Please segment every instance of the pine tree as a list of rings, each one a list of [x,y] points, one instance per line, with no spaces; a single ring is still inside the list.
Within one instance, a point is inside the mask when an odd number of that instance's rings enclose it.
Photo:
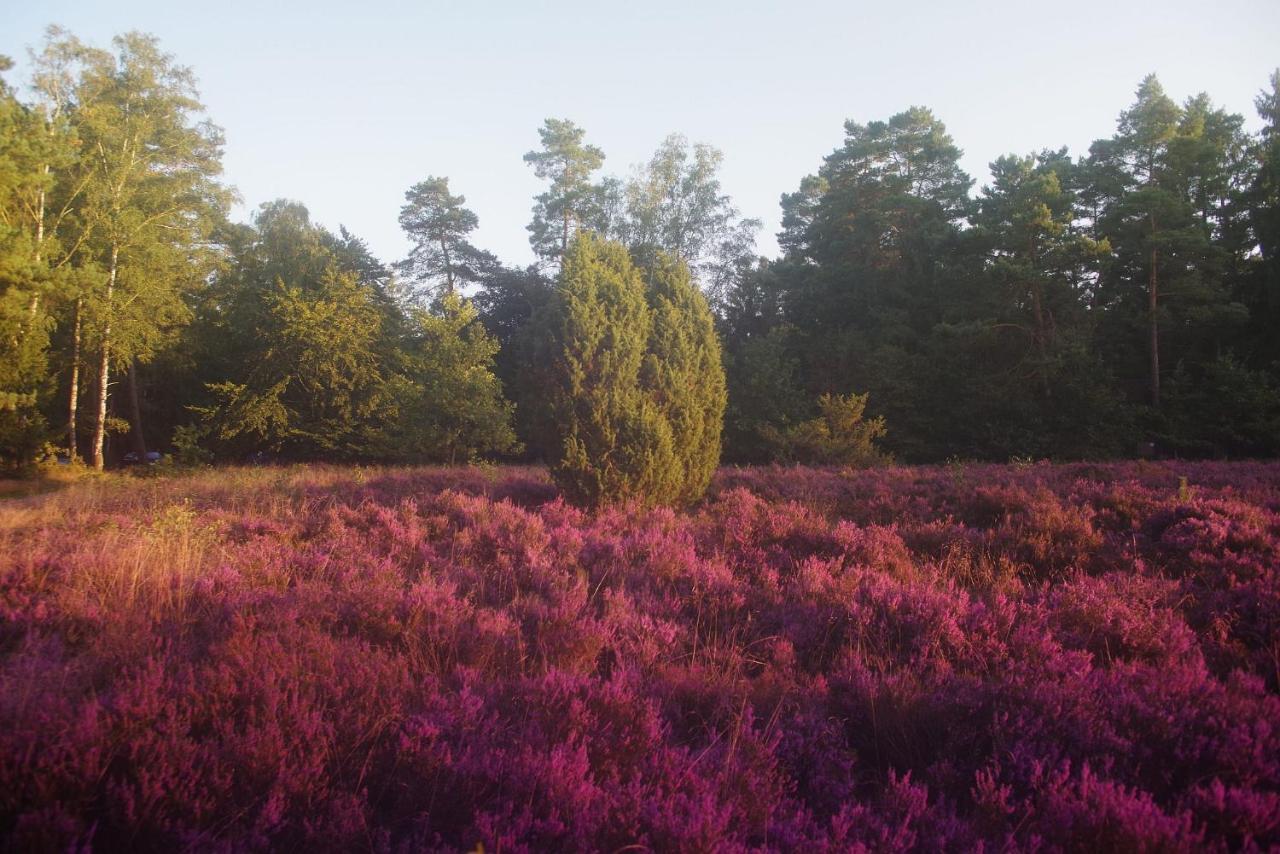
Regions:
[[[445,293],[451,294],[463,285],[478,280],[482,271],[496,264],[496,259],[471,244],[467,237],[478,225],[477,215],[463,206],[466,200],[464,196],[450,194],[447,177],[429,177],[410,188],[405,194],[406,204],[402,207],[399,220],[402,228],[414,242],[408,258],[398,266],[406,273],[426,286],[430,294]]]
[[[524,157],[525,162],[533,166],[537,176],[552,182],[547,191],[537,197],[532,221],[528,227],[531,246],[540,257],[549,260],[559,259],[567,250],[570,240],[583,224],[592,221],[599,201],[598,190],[590,181],[591,174],[602,166],[605,154],[596,146],[584,144],[585,131],[566,119],[547,119],[539,132],[542,150],[528,152]]]
[[[1154,408],[1161,407],[1161,379],[1167,366],[1195,353],[1196,341],[1169,339],[1167,333],[1178,333],[1192,317],[1198,318],[1198,337],[1212,339],[1199,349],[1215,350],[1227,340],[1226,331],[1243,322],[1241,307],[1230,305],[1222,271],[1231,254],[1215,235],[1233,229],[1217,198],[1231,182],[1231,149],[1236,146],[1240,119],[1209,107],[1207,98],[1192,99],[1185,110],[1167,96],[1154,75],[1148,75],[1137,90],[1135,103],[1120,116],[1115,136],[1092,146],[1089,167],[1101,208],[1097,226],[1116,252],[1099,286],[1100,302],[1110,323],[1108,346],[1124,348],[1138,327],[1144,329],[1148,402]]]
[[[1256,110],[1264,124],[1254,149],[1255,171],[1247,190],[1242,194],[1252,232],[1256,240],[1258,256],[1252,266],[1250,303],[1254,316],[1255,335],[1267,359],[1280,361],[1280,341],[1274,331],[1280,326],[1280,68],[1269,77],[1270,88],[1261,92],[1255,99]]]

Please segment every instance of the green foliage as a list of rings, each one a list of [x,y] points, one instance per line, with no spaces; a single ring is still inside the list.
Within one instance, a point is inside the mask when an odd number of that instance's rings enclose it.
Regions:
[[[539,130],[541,149],[525,153],[524,160],[534,168],[537,177],[550,181],[550,187],[537,197],[533,211],[533,219],[528,227],[531,246],[541,258],[557,261],[566,252],[570,240],[580,227],[599,219],[599,194],[589,177],[604,163],[604,154],[598,147],[584,143],[585,131],[566,119],[547,119]]]
[[[1280,383],[1264,371],[1252,370],[1231,355],[1224,355],[1200,366],[1181,365],[1170,378],[1167,405],[1168,434],[1164,440],[1171,448],[1184,455],[1219,457],[1269,457],[1280,454]]]
[[[739,341],[728,362],[728,398],[725,429],[726,454],[736,461],[756,463],[766,462],[773,458],[777,445],[770,438],[776,431],[803,418],[811,404],[803,389],[799,362],[791,353],[795,329],[789,326],[778,326],[764,333]]]
[[[770,425],[763,426],[763,435],[774,445],[776,458],[788,462],[821,465],[867,466],[886,462],[887,458],[874,444],[887,433],[884,417],[864,418],[868,395],[836,395],[824,394],[818,398],[819,416],[780,430]]]
[[[542,276],[534,266],[524,270],[495,266],[485,272],[481,288],[473,300],[485,329],[500,347],[494,361],[494,371],[503,386],[506,396],[516,403],[515,424],[517,435],[526,447],[536,453],[542,453],[542,438],[550,433],[544,390],[549,382],[550,357],[543,353],[547,337],[543,332],[546,320],[546,308],[554,291],[554,282]]]
[[[390,295],[387,272],[370,257],[359,241],[344,232],[340,238],[311,223],[307,209],[295,203],[276,202],[263,206],[254,228],[237,233],[231,263],[207,294],[194,330],[210,400],[196,406],[217,452],[230,458],[262,450],[293,459],[391,459],[401,461],[455,462],[519,450],[511,426],[512,406],[504,400],[492,366],[498,345],[479,324],[475,307],[455,293],[445,293],[429,308],[398,305]]]
[[[758,460],[776,453],[759,441],[764,427],[784,436],[806,416],[784,393],[789,381],[807,401],[822,395],[865,391],[893,428],[885,447],[908,460],[937,460],[955,454],[984,459],[1129,455],[1139,443],[1159,438],[1162,451],[1213,453],[1213,448],[1260,448],[1260,441],[1226,436],[1212,413],[1161,400],[1161,379],[1205,396],[1220,353],[1239,352],[1248,371],[1271,372],[1280,352],[1270,344],[1280,291],[1267,248],[1273,194],[1250,158],[1266,162],[1268,131],[1252,148],[1239,117],[1216,107],[1202,94],[1176,104],[1149,76],[1110,138],[1096,142],[1086,160],[1073,160],[1064,149],[996,159],[991,182],[976,200],[969,199],[970,180],[959,167],[959,150],[934,115],[917,107],[876,123],[847,122],[845,143],[783,200],[782,261],[741,275],[723,305],[730,364],[729,457]],[[1229,371],[1222,381],[1265,411],[1265,393]],[[1257,103],[1265,121],[1276,113],[1274,96],[1264,93]],[[1261,429],[1242,407],[1230,408],[1236,423]],[[766,338],[778,328],[786,328],[785,341]]]
[[[484,331],[473,304],[455,294],[446,294],[433,311],[418,310],[413,313],[414,328],[405,348],[405,371],[396,378],[394,395],[398,401],[399,419],[391,434],[388,455],[394,458],[450,463],[474,461],[486,455],[516,453],[522,450],[512,427],[513,405],[504,399],[500,383],[492,369],[499,344]]]
[[[1255,100],[1258,115],[1263,121],[1262,130],[1249,152],[1249,158],[1255,165],[1252,176],[1247,179],[1244,192],[1237,195],[1250,230],[1256,236],[1258,253],[1242,279],[1242,298],[1250,306],[1252,349],[1260,354],[1259,362],[1263,365],[1280,363],[1280,337],[1274,333],[1280,326],[1280,69],[1270,76],[1270,88],[1260,93]]]
[[[225,443],[243,437],[253,445],[298,458],[357,458],[369,445],[375,427],[385,419],[388,405],[383,367],[377,351],[381,320],[368,288],[361,285],[355,274],[327,268],[318,281],[303,286],[280,283],[267,297],[267,311],[244,383],[226,381],[209,385],[217,404],[198,410],[204,415],[214,437]]]
[[[0,462],[23,467],[33,462],[45,440],[48,425],[40,408],[51,392],[48,351],[54,321],[49,300],[62,280],[55,223],[45,214],[46,201],[53,186],[51,170],[71,159],[71,138],[63,121],[37,108],[20,103],[6,82],[0,77]],[[0,57],[0,73],[12,67],[7,57]]]
[[[760,225],[759,220],[741,220],[728,195],[723,193],[719,177],[724,155],[720,150],[705,144],[692,144],[681,134],[670,134],[661,144],[650,160],[625,182],[610,178],[597,187],[601,201],[597,230],[627,245],[637,257],[646,258],[661,250],[686,264],[703,289],[718,303],[730,285],[731,280],[754,255],[755,237]]]
[[[719,342],[708,303],[691,279],[688,267],[675,257],[660,252],[647,270],[648,286],[646,292],[652,324],[649,343],[642,371],[642,382],[670,425],[675,463],[681,475],[672,500],[682,504],[694,501],[704,493],[719,462],[727,392]]]
[[[574,240],[564,258],[560,279],[551,303],[547,323],[548,347],[554,361],[547,403],[553,432],[542,441],[549,458],[552,475],[569,500],[591,507],[622,500],[660,500],[663,493],[671,493],[676,477],[670,427],[640,382],[652,322],[645,298],[644,284],[626,249],[584,233]]]
[[[883,450],[907,460],[1125,456],[1153,442],[1158,453],[1211,456],[1280,454],[1280,130],[1280,71],[1257,99],[1260,133],[1200,93],[1178,103],[1149,75],[1109,135],[1075,160],[1065,149],[1000,156],[977,197],[944,124],[918,106],[881,121],[845,123],[842,143],[782,201],[781,259],[754,258],[755,221],[741,219],[720,184],[721,152],[673,133],[628,179],[594,177],[605,157],[570,120],[547,120],[525,160],[546,183],[528,231],[541,264],[512,270],[469,242],[479,220],[441,176],[411,186],[399,217],[414,246],[395,274],[351,234],[314,225],[302,204],[280,200],[263,206],[250,226],[225,222],[232,193],[219,184],[223,134],[204,118],[193,75],[147,35],[128,32],[100,51],[53,27],[33,61],[29,103],[0,81],[0,456],[6,466],[27,464],[55,435],[76,449],[92,427],[95,464],[104,465],[108,434],[163,446],[170,435],[177,455],[236,457],[261,450],[296,459],[458,460],[519,452],[519,438],[552,463],[574,501],[690,502],[702,492],[724,444],[725,458],[754,462],[781,459],[860,464]],[[542,273],[573,249],[556,286]]]
[[[934,375],[941,364],[932,353],[937,329],[945,323],[970,322],[973,300],[969,292],[980,264],[975,243],[963,234],[959,225],[972,208],[967,194],[972,181],[959,166],[960,153],[941,122],[924,108],[913,108],[884,121],[845,124],[845,143],[828,156],[818,174],[805,179],[796,193],[784,196],[782,245],[787,249],[786,263],[774,265],[782,317],[796,329],[784,357],[797,360],[801,389],[808,401],[824,394],[867,392],[894,427],[891,446],[911,459],[937,455],[950,427],[947,404],[934,395],[949,388]],[[773,429],[786,432],[787,423],[774,422]]]
[[[405,194],[406,204],[402,207],[399,220],[402,228],[414,242],[409,257],[398,266],[426,288],[428,294],[452,293],[455,289],[479,279],[486,268],[496,263],[496,259],[473,246],[467,236],[479,225],[478,217],[464,206],[466,197],[449,193],[448,178],[429,177],[410,188]]]
[[[222,131],[204,119],[192,73],[161,51],[155,37],[131,32],[113,39],[113,51],[92,49],[58,28],[50,28],[44,49],[33,58],[35,99],[23,150],[28,153],[34,176],[14,208],[4,205],[6,218],[18,212],[31,271],[30,314],[76,328],[58,365],[91,363],[94,392],[92,457],[96,468],[104,466],[113,371],[129,365],[131,379],[137,377],[136,366],[173,342],[178,328],[190,318],[185,297],[208,277],[213,255],[209,241],[214,226],[223,219],[232,194],[216,182],[221,169]],[[131,413],[136,450],[142,450],[144,430],[137,406]],[[69,393],[64,411],[75,419],[79,396]]]
[[[559,284],[546,314],[544,351],[551,357],[548,409],[550,434],[542,444],[550,453],[552,475],[570,500],[590,507],[630,499],[646,505],[693,501],[704,490],[717,461],[724,404],[724,382],[718,345],[705,302],[690,283],[687,270],[676,260],[660,257],[653,266],[649,288],[625,248],[587,233],[576,238],[565,257]]]
[[[168,458],[176,466],[190,468],[206,465],[213,460],[213,454],[202,446],[203,432],[198,426],[191,424],[176,426],[171,440],[172,452]]]
[[[1122,375],[1144,379],[1145,388],[1131,381],[1129,392],[1136,399],[1144,397],[1154,410],[1162,406],[1161,384],[1167,365],[1213,359],[1222,342],[1240,334],[1247,322],[1247,309],[1233,301],[1226,272],[1233,254],[1243,257],[1249,250],[1227,197],[1241,182],[1242,118],[1212,107],[1206,96],[1197,96],[1180,107],[1166,93],[1152,74],[1138,88],[1134,104],[1120,115],[1115,136],[1093,144],[1088,163],[1091,201],[1097,210],[1096,227],[1114,251],[1098,282],[1096,304],[1105,310],[1099,349]]]

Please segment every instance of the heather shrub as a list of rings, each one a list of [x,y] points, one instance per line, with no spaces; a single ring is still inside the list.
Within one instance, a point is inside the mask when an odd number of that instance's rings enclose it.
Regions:
[[[1086,570],[1092,567],[1094,555],[1102,547],[1103,539],[1094,527],[1092,508],[1062,501],[1046,489],[1042,488],[1021,496],[1016,505],[1005,509],[998,522],[993,522],[990,540],[993,551],[1007,555],[1020,566],[1027,577],[1036,579],[1065,577],[1074,570]]]
[[[1280,705],[1276,555],[1280,470],[1276,464],[966,466],[960,481],[946,468],[725,470],[693,511],[623,503],[588,512],[563,500],[544,473],[532,470],[291,468],[197,472],[186,478],[104,478],[0,505],[0,846],[6,850],[119,849],[574,850],[1267,850],[1280,844]]]
[[[1067,646],[1086,650],[1100,663],[1108,664],[1116,660],[1142,662],[1157,666],[1200,661],[1202,657],[1196,636],[1176,608],[1181,595],[1176,582],[1116,571],[1100,578],[1078,578],[1053,591],[1051,613],[1056,632]]]

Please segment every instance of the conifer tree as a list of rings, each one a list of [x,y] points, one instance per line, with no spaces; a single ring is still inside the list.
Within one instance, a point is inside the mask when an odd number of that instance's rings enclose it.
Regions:
[[[550,455],[553,476],[571,502],[592,506],[630,499],[646,505],[690,502],[704,491],[718,461],[725,398],[723,369],[709,309],[682,262],[661,254],[654,259],[648,286],[625,248],[584,232],[570,244],[559,284],[544,321],[550,358]]]
[[[1252,300],[1255,316],[1255,334],[1266,359],[1280,360],[1280,341],[1274,331],[1280,326],[1280,68],[1269,77],[1270,88],[1261,92],[1255,99],[1257,113],[1264,123],[1254,149],[1255,171],[1244,197],[1252,232],[1257,242],[1257,263],[1253,265]]]
[[[1167,365],[1195,355],[1189,340],[1167,340],[1167,332],[1177,334],[1192,316],[1206,337],[1218,337],[1202,349],[1219,350],[1242,320],[1241,306],[1231,306],[1221,273],[1232,252],[1220,236],[1235,229],[1217,199],[1234,182],[1231,150],[1237,146],[1239,118],[1210,108],[1206,97],[1195,98],[1184,109],[1167,96],[1154,75],[1148,75],[1138,88],[1135,103],[1120,116],[1115,137],[1093,144],[1089,164],[1102,208],[1097,225],[1115,250],[1114,260],[1098,287],[1111,324],[1108,344],[1115,348],[1133,335],[1124,325],[1145,327],[1148,401],[1153,408],[1161,407],[1161,379]],[[1168,359],[1175,344],[1178,358]]]
[[[656,484],[671,479],[665,468],[671,458],[672,437],[668,425],[639,383],[652,323],[642,280],[626,249],[585,232],[574,239],[564,257],[560,280],[550,308],[547,330],[554,345],[552,385],[548,390],[554,433],[547,443],[552,475],[570,502],[591,506],[629,499],[644,500]]]
[[[450,194],[448,178],[432,176],[416,184],[405,193],[406,204],[402,207],[399,220],[402,228],[415,243],[408,257],[399,268],[426,286],[431,293],[441,292],[451,294],[464,284],[478,280],[481,271],[496,264],[496,258],[470,244],[468,236],[478,225],[478,216],[465,207],[465,196]]]
[[[708,302],[692,281],[688,267],[678,259],[660,252],[649,267],[647,296],[653,321],[643,380],[670,425],[676,464],[674,472],[679,483],[670,487],[677,503],[689,503],[704,494],[719,461],[726,400],[726,385],[719,342]]]
[[[598,190],[590,181],[590,175],[604,164],[604,154],[598,147],[584,143],[585,131],[566,119],[547,119],[539,132],[542,150],[528,152],[524,157],[525,162],[533,166],[536,176],[552,182],[547,191],[537,197],[532,221],[528,227],[531,246],[538,255],[547,260],[558,260],[567,250],[570,240],[584,222],[590,222],[598,205]]]

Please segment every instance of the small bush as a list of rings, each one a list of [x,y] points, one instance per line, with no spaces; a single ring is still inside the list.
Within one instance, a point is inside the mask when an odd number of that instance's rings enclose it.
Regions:
[[[777,459],[786,462],[823,465],[869,466],[885,462],[888,458],[873,444],[885,435],[887,428],[883,417],[864,419],[869,394],[836,395],[824,394],[818,400],[819,416],[781,430],[769,424],[762,428],[765,438],[774,446]]]

